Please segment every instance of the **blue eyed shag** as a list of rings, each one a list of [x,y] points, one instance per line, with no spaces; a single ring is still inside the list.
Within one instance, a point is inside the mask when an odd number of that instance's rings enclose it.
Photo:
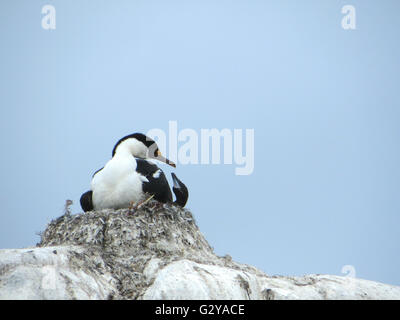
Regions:
[[[173,199],[171,190],[167,179],[164,173],[153,161],[157,160],[176,168],[174,163],[162,156],[155,141],[140,133],[136,133],[124,137],[117,142],[112,151],[112,157],[103,168],[94,173],[91,183],[91,190],[84,193],[81,197],[80,201],[82,208],[85,212],[110,208],[112,209],[129,208],[135,203],[142,201],[149,195],[160,202],[165,203],[172,203]],[[176,199],[174,204],[184,207],[188,198],[188,189],[172,172],[173,185],[173,189]]]

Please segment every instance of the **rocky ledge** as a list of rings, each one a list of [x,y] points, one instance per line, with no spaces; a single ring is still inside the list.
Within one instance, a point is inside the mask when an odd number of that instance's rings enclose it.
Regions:
[[[42,234],[40,243],[35,248],[0,250],[0,299],[263,299],[400,299],[400,287],[388,285],[366,280],[330,275],[309,275],[301,277],[270,276],[251,266],[235,262],[228,256],[220,257],[215,254],[197,226],[191,212],[172,205],[161,205],[156,202],[151,201],[134,212],[126,209],[118,210],[106,210],[73,215],[66,214],[51,222]]]

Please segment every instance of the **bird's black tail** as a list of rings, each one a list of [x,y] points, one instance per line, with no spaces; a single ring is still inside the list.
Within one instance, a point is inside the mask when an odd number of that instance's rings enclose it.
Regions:
[[[80,202],[81,206],[84,211],[84,212],[91,211],[95,208],[93,208],[92,195],[93,191],[88,191],[81,195]]]
[[[173,181],[173,191],[176,197],[176,202],[175,200],[174,204],[184,207],[186,204],[189,196],[188,189],[184,183],[178,179],[176,175],[173,173],[171,173]]]

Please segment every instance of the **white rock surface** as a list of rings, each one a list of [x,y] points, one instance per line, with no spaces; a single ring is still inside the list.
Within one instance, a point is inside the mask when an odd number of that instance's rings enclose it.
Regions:
[[[74,251],[78,252],[83,251],[79,248],[69,247],[57,247],[22,249],[0,250],[0,299],[26,300],[31,299],[43,299],[47,300],[62,299],[106,299],[109,293],[116,289],[110,283],[111,278],[104,275],[91,274],[82,270],[71,268],[69,261],[69,254]]]
[[[289,299],[400,299],[400,288],[371,281],[346,277],[327,275],[311,275],[304,277],[276,277],[260,276],[247,272],[218,266],[201,264],[187,260],[181,260],[170,264],[153,275],[155,279],[153,284],[144,292],[143,299],[206,299],[240,300]]]
[[[262,299],[400,299],[400,287],[354,278],[329,275],[312,275],[301,277],[269,276],[251,266],[236,263],[228,257],[217,257],[197,227],[190,212],[171,206],[157,207],[155,203],[151,203],[132,215],[126,210],[93,212],[74,216],[68,215],[59,218],[51,223],[43,234],[41,243],[36,248],[0,250],[0,299],[202,299]]]

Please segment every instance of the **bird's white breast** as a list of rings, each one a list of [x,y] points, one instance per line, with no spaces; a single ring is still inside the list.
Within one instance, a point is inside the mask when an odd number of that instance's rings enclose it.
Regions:
[[[136,167],[136,160],[131,156],[127,157],[113,157],[105,166],[105,167],[94,176],[91,183],[93,194],[93,205],[95,210],[110,208],[116,209],[123,208],[128,208],[132,202],[137,202],[143,197],[142,182],[141,176],[135,171]]]

